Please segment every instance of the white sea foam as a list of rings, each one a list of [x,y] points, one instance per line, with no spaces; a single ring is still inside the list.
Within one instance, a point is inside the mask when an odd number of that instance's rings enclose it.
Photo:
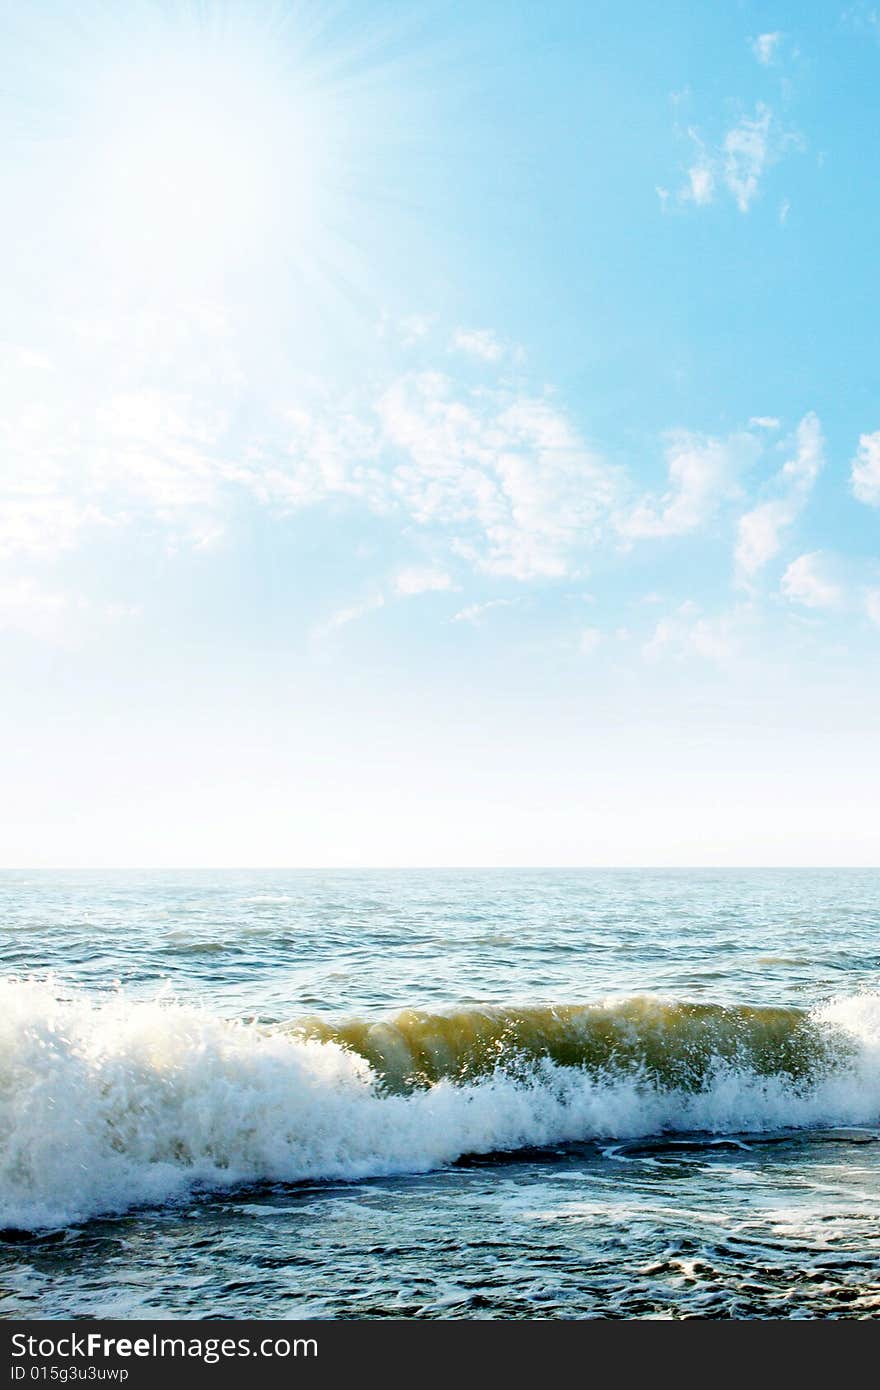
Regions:
[[[762,1075],[720,1061],[696,1092],[666,1087],[633,1073],[596,1072],[539,1061],[527,1077],[498,1070],[466,1085],[445,1080],[407,1095],[386,1094],[366,1060],[336,1044],[226,1021],[202,1010],[167,1001],[135,1002],[121,994],[100,999],[62,992],[50,982],[8,981],[0,984],[0,1226],[26,1228],[54,1226],[183,1196],[200,1185],[220,1187],[261,1180],[348,1179],[431,1170],[463,1155],[589,1138],[636,1138],[666,1131],[727,1133],[795,1127],[876,1123],[880,1114],[880,994],[864,994],[837,1001],[813,1015],[814,1027],[848,1037],[853,1054],[835,1070],[811,1082],[780,1074]]]

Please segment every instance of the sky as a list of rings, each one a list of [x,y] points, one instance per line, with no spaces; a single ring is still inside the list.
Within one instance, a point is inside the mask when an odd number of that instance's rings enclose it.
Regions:
[[[0,298],[0,864],[5,866],[880,865],[880,304],[880,10],[869,3],[591,1],[211,0],[38,0],[27,7],[10,0],[0,10]]]

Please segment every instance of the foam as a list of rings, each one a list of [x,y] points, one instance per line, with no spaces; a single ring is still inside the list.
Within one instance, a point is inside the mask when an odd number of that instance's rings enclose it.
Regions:
[[[808,1016],[789,1010],[791,1028],[817,1044],[810,1065],[767,1069],[759,1046],[700,1053],[699,1068],[672,1076],[639,1055],[637,1020],[640,1008],[660,1031],[692,1006],[626,1001],[606,1007],[635,1037],[626,1057],[610,1052],[566,1065],[544,1048],[496,1047],[492,1067],[392,1090],[380,1069],[346,1043],[302,1029],[270,1029],[234,1022],[170,1000],[132,1001],[123,992],[98,998],[64,990],[52,981],[8,980],[0,984],[0,1225],[27,1229],[63,1225],[145,1204],[173,1201],[201,1187],[222,1188],[249,1182],[339,1179],[421,1172],[447,1165],[462,1155],[590,1139],[629,1139],[669,1132],[724,1134],[795,1127],[872,1124],[880,1117],[880,994],[862,994],[839,1000]],[[725,1011],[710,1020],[723,1039]],[[742,1013],[733,1032],[749,1032]]]

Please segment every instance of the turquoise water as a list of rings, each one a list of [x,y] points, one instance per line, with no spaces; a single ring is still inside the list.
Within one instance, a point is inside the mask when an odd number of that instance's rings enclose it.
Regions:
[[[880,874],[873,871],[498,871],[4,873],[0,878],[0,1205],[3,1308],[7,1316],[526,1317],[659,1316],[877,1316],[880,1241],[875,1214],[880,1145]]]

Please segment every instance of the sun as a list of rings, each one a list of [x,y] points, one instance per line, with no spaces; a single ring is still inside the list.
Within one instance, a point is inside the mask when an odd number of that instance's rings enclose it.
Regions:
[[[149,352],[134,324],[146,318],[181,324],[188,304],[194,320],[223,318],[237,335],[282,339],[306,358],[315,342],[356,336],[382,314],[384,299],[397,292],[399,256],[409,252],[408,226],[426,215],[403,196],[402,170],[423,165],[404,113],[418,109],[425,90],[415,92],[399,53],[410,51],[406,28],[389,30],[352,7],[327,5],[318,0],[148,0],[133,6],[86,2],[64,29],[33,18],[42,96],[30,106],[16,145],[15,189],[24,205],[39,210],[26,254],[37,279],[63,269],[54,298],[65,303],[72,323],[92,338],[129,336],[133,352]],[[377,52],[394,36],[395,62],[377,62]]]
[[[82,194],[93,230],[93,245],[109,266],[126,266],[129,274],[168,279],[219,274],[260,258],[282,240],[291,248],[304,242],[317,214],[320,128],[314,117],[314,101],[273,63],[271,53],[237,52],[233,44],[219,45],[188,41],[130,58],[103,77],[90,114],[90,140]]]

